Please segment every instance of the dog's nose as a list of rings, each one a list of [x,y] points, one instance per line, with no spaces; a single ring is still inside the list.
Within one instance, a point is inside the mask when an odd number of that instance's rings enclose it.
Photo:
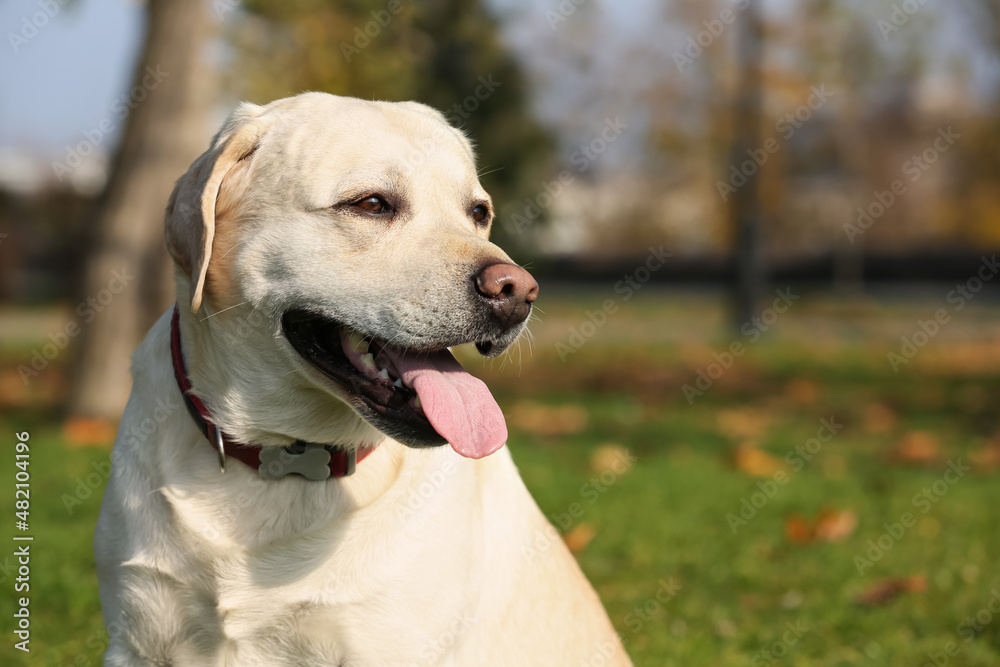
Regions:
[[[537,297],[539,288],[534,278],[524,269],[516,265],[507,263],[497,263],[484,266],[475,277],[475,283],[478,293],[486,299],[493,309],[496,316],[505,328],[510,328],[523,322],[529,315],[532,303]]]

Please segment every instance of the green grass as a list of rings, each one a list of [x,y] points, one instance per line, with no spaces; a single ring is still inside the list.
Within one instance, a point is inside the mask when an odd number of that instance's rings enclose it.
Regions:
[[[0,554],[0,584],[3,594],[0,598],[0,615],[4,620],[4,641],[0,648],[0,664],[89,666],[101,664],[104,634],[91,543],[99,508],[103,482],[69,512],[61,498],[65,494],[74,498],[78,493],[76,480],[81,480],[79,496],[90,490],[86,484],[87,476],[95,471],[92,465],[109,461],[109,452],[105,450],[66,448],[52,419],[35,414],[16,415],[5,415],[0,424],[6,454],[0,466],[5,491],[0,502],[0,513],[4,518],[1,536],[5,545]],[[32,535],[30,572],[31,653],[27,656],[12,647],[16,640],[9,630],[15,607],[13,587],[18,565],[13,555],[15,544],[10,538],[14,533]],[[13,488],[15,432],[29,431],[31,487],[30,530],[26,533],[13,530]]]
[[[783,414],[761,443],[779,457],[814,436],[822,413],[836,414],[846,427],[734,534],[725,517],[739,513],[741,500],[758,491],[757,481],[730,465],[725,437],[712,427],[712,410],[766,403],[767,396],[730,396],[691,410],[685,403],[664,401],[660,412],[635,425],[602,411],[599,396],[563,394],[548,400],[578,402],[594,408],[593,432],[553,441],[515,432],[512,447],[524,477],[546,514],[564,513],[571,502],[580,500],[579,486],[594,475],[585,465],[598,441],[630,443],[638,460],[631,472],[618,479],[579,519],[596,527],[597,535],[580,557],[638,665],[748,665],[759,650],[779,640],[787,622],[802,622],[810,629],[779,664],[842,665],[917,665],[955,639],[955,626],[987,604],[991,588],[1000,587],[996,478],[969,473],[924,515],[911,503],[913,495],[942,477],[946,464],[920,469],[897,468],[885,462],[885,443],[858,431],[855,412],[835,403],[827,412],[814,408]],[[854,511],[860,522],[855,532],[843,543],[792,544],[784,536],[784,520],[793,513],[815,516],[823,507]],[[861,607],[854,600],[881,577],[926,575],[928,592],[903,596],[882,607]],[[883,531],[882,524],[896,522],[909,510],[920,522],[861,576],[853,563]],[[953,664],[1000,665],[1000,621],[969,645],[961,641],[962,654]],[[958,434],[947,454],[957,459],[973,436],[945,416],[914,415],[913,420],[934,432]],[[648,617],[636,614],[656,593],[659,580],[673,577],[683,589]]]
[[[729,340],[722,333],[719,305],[691,297],[635,299],[563,365],[553,347],[604,293],[549,302],[533,356],[517,364],[479,366],[508,415],[511,449],[528,486],[546,514],[559,517],[577,502],[584,512],[569,529],[586,523],[596,535],[576,556],[598,590],[636,665],[924,665],[954,641],[960,650],[949,665],[1000,665],[1000,618],[991,618],[972,642],[955,633],[962,622],[986,607],[993,589],[1000,591],[1000,489],[996,469],[977,464],[924,513],[912,497],[944,477],[950,459],[968,463],[998,437],[997,409],[1000,386],[997,358],[961,320],[897,375],[885,362],[885,352],[935,303],[876,307],[846,314],[830,305],[802,305],[771,335],[758,342],[691,406],[681,391]],[[61,499],[109,456],[107,450],[66,448],[53,413],[44,408],[23,408],[0,418],[0,431],[9,452],[17,430],[32,433],[32,660],[22,661],[8,632],[0,649],[0,664],[99,665],[103,631],[90,541],[99,506],[98,491],[68,512]],[[815,435],[822,419],[832,417],[844,427],[734,535],[726,519],[762,482],[733,464],[734,447],[746,442],[780,459]],[[842,542],[791,542],[785,535],[785,521],[794,514],[812,518],[825,508],[853,512],[859,524]],[[584,428],[571,425],[554,435],[540,435],[517,416],[562,406],[582,407],[588,418]],[[592,457],[600,447],[614,443],[635,456],[634,466],[595,493]],[[915,515],[916,524],[862,575],[853,560],[907,511]],[[881,579],[924,576],[927,590],[904,593],[880,606],[858,604],[858,597]],[[901,438],[915,431],[928,433],[941,447],[921,465],[901,463],[894,454]],[[14,610],[9,576],[1,585],[0,613],[7,628]],[[854,325],[829,338],[810,331],[821,319]],[[1000,314],[984,307],[974,312],[976,326],[995,326]],[[655,599],[662,582],[675,582],[681,589],[663,603]],[[801,637],[791,646],[781,641],[789,623],[800,627]],[[12,455],[0,460],[0,478],[13,478]],[[0,515],[11,518],[11,493],[0,494]],[[675,321],[688,333],[657,335]],[[760,652],[773,646],[786,650],[772,661]],[[9,545],[11,520],[7,518],[0,536]],[[873,414],[895,415],[880,426]],[[0,552],[1,567],[12,547]]]

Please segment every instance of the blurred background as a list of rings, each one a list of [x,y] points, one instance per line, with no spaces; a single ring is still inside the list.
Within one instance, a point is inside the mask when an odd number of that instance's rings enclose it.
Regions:
[[[537,276],[542,287],[531,338],[494,364],[461,350],[462,363],[487,380],[508,417],[511,449],[525,480],[596,586],[637,665],[1000,665],[1000,424],[999,264],[1000,206],[1000,6],[993,0],[897,1],[760,0],[467,0],[10,0],[0,10],[0,295],[0,423],[6,444],[26,429],[33,445],[34,651],[23,664],[96,665],[106,645],[90,546],[117,422],[129,390],[128,357],[151,323],[173,302],[172,265],[162,243],[162,213],[169,191],[239,99],[262,103],[308,90],[384,100],[418,100],[436,107],[476,142],[482,179],[500,211],[493,238]],[[13,614],[11,558],[0,556],[0,615]],[[0,652],[5,664],[27,659],[5,643]],[[13,476],[12,454],[0,466]]]

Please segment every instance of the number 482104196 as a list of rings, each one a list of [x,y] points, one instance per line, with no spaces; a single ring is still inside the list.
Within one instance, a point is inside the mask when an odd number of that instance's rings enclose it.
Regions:
[[[15,514],[17,521],[17,527],[22,530],[27,530],[30,504],[30,475],[29,471],[30,455],[28,440],[30,435],[26,432],[16,434],[17,441],[15,448]]]

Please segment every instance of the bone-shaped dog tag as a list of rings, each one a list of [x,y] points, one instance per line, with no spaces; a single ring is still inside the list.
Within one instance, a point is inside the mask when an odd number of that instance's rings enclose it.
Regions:
[[[321,445],[303,445],[298,444],[287,447],[263,447],[259,456],[260,461],[259,474],[266,478],[278,478],[290,474],[298,474],[310,480],[317,481],[325,480],[330,477],[330,465],[331,454]]]

